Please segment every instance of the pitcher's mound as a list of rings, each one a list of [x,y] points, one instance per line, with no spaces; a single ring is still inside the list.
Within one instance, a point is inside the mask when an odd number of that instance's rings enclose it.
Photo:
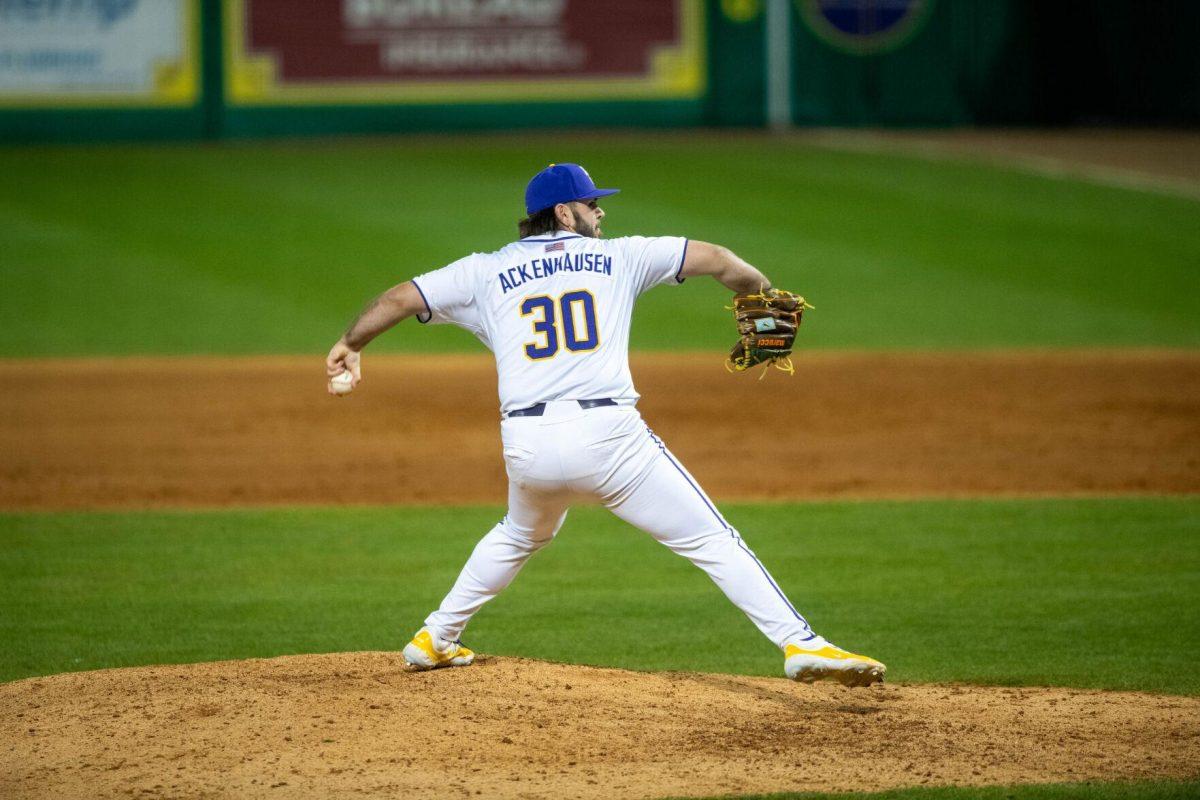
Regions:
[[[399,654],[367,652],[74,673],[0,685],[0,795],[10,797],[210,796],[316,798],[357,794],[392,797],[652,798],[815,790],[875,790],[912,784],[983,784],[1189,777],[1200,774],[1200,699],[1072,690],[921,685],[849,690],[834,686],[803,686],[779,679],[679,673],[642,673],[505,658],[482,658],[475,666],[420,673],[405,671]]]

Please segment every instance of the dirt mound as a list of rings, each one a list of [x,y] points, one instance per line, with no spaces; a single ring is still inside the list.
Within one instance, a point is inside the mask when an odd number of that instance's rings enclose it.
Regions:
[[[361,792],[379,796],[573,798],[694,796],[791,790],[873,790],[924,783],[968,785],[1200,776],[1200,699],[1056,689],[921,685],[876,687],[869,690],[803,686],[781,679],[674,673],[639,673],[506,658],[484,658],[473,668],[407,673],[396,653],[353,653],[74,673],[0,685],[0,794],[6,797],[59,799],[110,796],[331,797]]]
[[[1054,353],[804,354],[797,378],[729,376],[712,354],[634,356],[633,367],[645,418],[717,500],[1020,494],[1195,493],[1200,486],[1200,353],[1071,351]],[[361,390],[343,400],[324,394],[323,363],[319,357],[48,360],[0,362],[0,380],[20,389],[0,393],[0,508],[13,509],[360,503],[502,503],[507,495],[499,442],[494,363],[485,355],[445,357],[369,356]],[[800,468],[763,473],[730,456],[745,451],[747,409],[765,409],[792,444]]]

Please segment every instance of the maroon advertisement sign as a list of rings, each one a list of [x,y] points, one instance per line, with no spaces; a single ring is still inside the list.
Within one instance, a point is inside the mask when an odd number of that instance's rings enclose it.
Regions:
[[[552,96],[573,86],[591,95],[684,96],[697,94],[703,79],[703,28],[701,0],[306,0],[226,0],[227,46],[231,55],[229,92],[233,100],[262,100],[305,92],[312,98],[359,92],[366,98],[411,95],[417,100],[435,86],[461,96],[465,87],[474,85],[483,96],[532,94]]]

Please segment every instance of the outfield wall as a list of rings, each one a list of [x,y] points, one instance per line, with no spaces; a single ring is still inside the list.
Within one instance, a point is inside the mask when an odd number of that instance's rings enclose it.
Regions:
[[[777,83],[786,100],[781,121],[802,125],[942,125],[1092,121],[1200,122],[1200,60],[1192,55],[1192,36],[1200,31],[1200,3],[1165,2],[1147,10],[1120,0],[1066,0],[1049,10],[1034,0],[991,0],[985,3],[920,0],[569,0],[312,0],[302,4],[276,0],[0,0],[0,141],[119,139],[191,139],[274,135],[597,126],[762,126],[768,121],[768,95]],[[783,32],[769,45],[768,19]]]

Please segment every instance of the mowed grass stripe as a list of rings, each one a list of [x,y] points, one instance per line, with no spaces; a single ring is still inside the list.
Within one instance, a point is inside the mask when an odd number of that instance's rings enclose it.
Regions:
[[[957,681],[1009,685],[1057,685],[1197,694],[1200,686],[1193,664],[1200,645],[1200,626],[1194,613],[1200,599],[1200,497],[1170,499],[958,501],[729,505],[724,510],[816,629],[834,641],[884,659],[895,681]],[[485,507],[0,515],[0,680],[92,668],[354,650],[397,650],[443,596],[478,538],[498,520],[504,510]],[[535,556],[508,591],[480,612],[465,641],[482,652],[616,667],[778,675],[781,657],[699,570],[598,508],[573,510],[556,542]]]
[[[606,236],[676,234],[727,244],[764,269],[777,284],[803,291],[815,304],[803,337],[807,347],[912,348],[1111,345],[1196,347],[1200,341],[1195,319],[1200,306],[1200,232],[1195,201],[1024,174],[989,165],[930,161],[897,154],[835,152],[794,139],[636,134],[598,137],[549,135],[242,144],[0,149],[0,167],[11,190],[0,194],[0,235],[5,291],[0,297],[0,355],[323,352],[373,293],[410,276],[512,241],[526,178],[552,159],[585,161],[600,183],[624,189],[607,203]],[[689,281],[681,288],[650,291],[640,303],[631,335],[635,349],[728,348],[727,293],[711,281]],[[477,349],[473,337],[445,327],[417,332],[415,324],[374,344],[380,350],[429,351]]]

